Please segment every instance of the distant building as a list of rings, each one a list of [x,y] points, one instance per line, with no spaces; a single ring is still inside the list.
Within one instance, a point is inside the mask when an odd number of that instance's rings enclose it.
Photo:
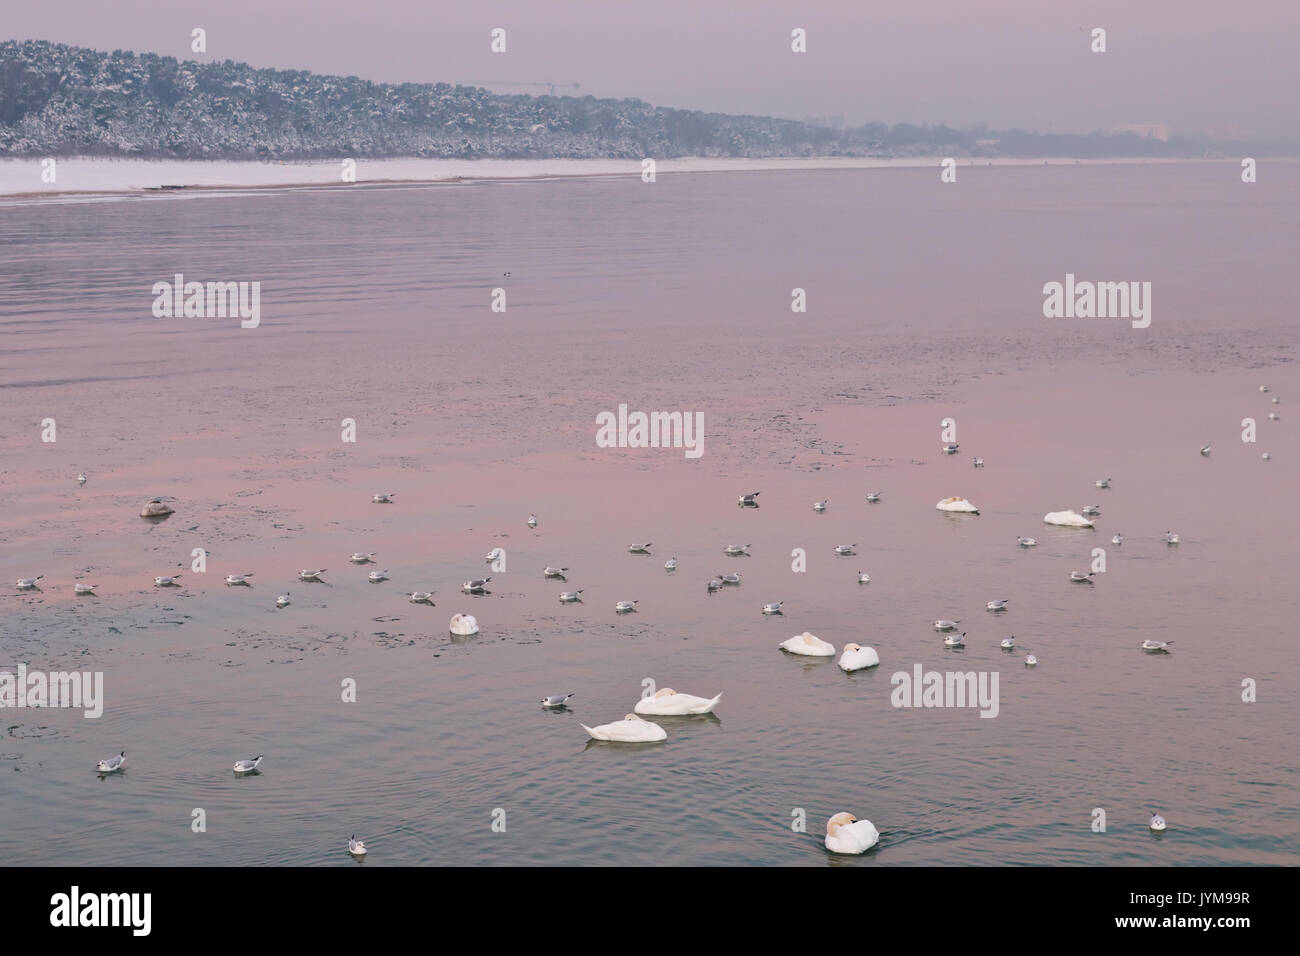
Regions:
[[[1169,138],[1168,125],[1164,123],[1145,122],[1143,123],[1131,123],[1121,124],[1113,128],[1112,133],[1131,133],[1143,138],[1149,138],[1167,142]]]

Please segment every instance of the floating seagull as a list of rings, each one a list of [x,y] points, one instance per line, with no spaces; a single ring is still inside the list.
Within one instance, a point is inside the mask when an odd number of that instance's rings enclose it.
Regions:
[[[1005,650],[1013,650],[1015,640],[1014,635],[1004,639],[1000,642],[1000,647]]]
[[[79,595],[94,595],[94,592],[97,585],[89,585],[81,583],[76,583],[74,586],[74,594]]]
[[[1004,611],[1008,609],[1009,599],[1003,599],[999,600],[994,600],[986,602],[986,609],[990,611]]]
[[[111,757],[107,759],[98,761],[97,766],[97,771],[101,773],[112,773],[121,771],[125,763],[125,752],[121,751],[118,755]]]
[[[350,561],[355,564],[365,564],[373,562],[373,561],[377,553],[364,553],[359,552],[351,554]]]
[[[737,572],[733,574],[724,574],[720,575],[723,583],[727,585],[741,585],[741,572]]]
[[[302,569],[299,573],[300,580],[307,581],[320,581],[320,576],[324,574],[327,569]]]
[[[666,571],[672,571],[676,570],[677,566],[677,560],[675,556],[666,562],[664,566]]]
[[[959,448],[958,443],[948,443],[943,446],[943,450],[947,455],[956,454]]]
[[[838,555],[845,556],[855,555],[856,543],[849,545],[839,545],[834,548],[834,552]]]
[[[1271,460],[1272,457],[1270,452],[1264,452],[1261,457],[1266,461]]]
[[[356,839],[355,834],[350,837],[348,848],[348,852],[354,856],[365,856],[368,851],[364,842]]]
[[[1091,572],[1085,573],[1077,571],[1070,571],[1070,581],[1078,583],[1094,583],[1092,579],[1096,572]]]
[[[1116,546],[1122,546],[1124,538],[1121,533],[1116,533],[1112,539],[1112,544]]]
[[[244,774],[251,773],[257,770],[259,765],[263,758],[259,753],[255,758],[238,760],[233,767],[234,773]]]
[[[1100,489],[1106,489],[1110,487],[1111,480],[1110,478],[1106,478],[1095,481],[1095,486]]]
[[[750,494],[742,494],[738,499],[738,504],[744,506],[758,506],[756,499],[760,493],[758,491]]]
[[[87,475],[83,472],[76,477],[80,485],[84,485],[87,480]]]
[[[538,522],[537,518],[535,514],[530,514],[529,518],[527,519],[527,523],[531,530],[537,527]]]
[[[748,548],[752,546],[748,544],[744,545],[728,545],[724,550],[724,554],[731,556],[748,555]]]
[[[866,498],[867,502],[874,503],[879,503],[881,499],[881,493],[867,493]]]
[[[984,467],[985,463],[983,457],[975,457],[973,460],[973,466],[976,468],[980,468]]]
[[[1170,545],[1176,545],[1180,543],[1179,535],[1168,530],[1163,540]]]
[[[483,593],[486,589],[486,585],[490,582],[491,578],[490,576],[483,579],[475,579],[462,583],[462,591],[469,593]]]
[[[565,574],[569,569],[566,567],[560,567],[558,568],[548,566],[544,568],[544,578],[558,578],[563,579]]]
[[[1272,412],[1268,415],[1269,420],[1276,421],[1280,420],[1280,414],[1276,412]]]
[[[615,606],[616,612],[623,613],[635,611],[638,601],[618,601]]]
[[[1034,654],[1028,654],[1025,661],[1025,666],[1037,666],[1038,660]]]
[[[559,598],[561,603],[581,602],[580,594],[584,592],[580,589],[573,591],[565,591],[560,593]]]
[[[154,578],[154,582],[155,586],[164,587],[170,587],[179,586],[179,579],[182,575],[176,575],[172,576],[158,576]]]
[[[431,606],[436,606],[431,599],[434,592],[413,591],[407,594],[410,603],[425,603]]]
[[[813,507],[814,511],[819,512],[824,512],[826,509],[828,503],[828,499],[820,501],[814,503]]]
[[[854,643],[849,643],[844,646],[843,651],[837,665],[846,672],[851,672],[879,665],[879,658],[875,649],[869,646],[864,646]]]
[[[226,576],[225,583],[229,586],[250,586],[247,579],[253,576],[253,573],[246,573],[244,574],[231,574]]]
[[[935,630],[940,631],[948,631],[955,630],[961,620],[949,620],[939,619],[933,622]]]
[[[1275,397],[1271,399],[1272,404],[1276,405],[1280,404],[1280,399],[1279,397]]]
[[[840,812],[831,817],[827,823],[825,845],[829,851],[840,854],[855,855],[864,853],[879,842],[879,832],[869,820],[858,820],[852,813]]]
[[[571,693],[566,695],[553,695],[545,697],[541,699],[541,704],[546,707],[562,707],[566,705],[568,700],[576,695]]]
[[[498,560],[504,556],[504,550],[498,547],[491,550],[485,556],[485,561],[490,563]]]
[[[1071,527],[1090,528],[1095,527],[1095,522],[1071,510],[1056,512],[1050,512],[1045,515],[1043,520],[1045,524]]]
[[[1161,641],[1149,639],[1143,641],[1141,646],[1143,650],[1150,652],[1168,652],[1168,646],[1174,641]]]
[[[871,579],[868,573],[860,570],[858,573],[858,584],[865,584],[870,583]]]
[[[384,571],[373,571],[368,573],[368,581],[372,583],[378,583],[388,579],[388,573],[385,569]]]
[[[949,648],[964,647],[965,631],[958,635],[950,634],[944,638],[944,645]]]
[[[791,653],[805,656],[826,657],[833,657],[837,651],[833,645],[805,631],[780,643],[779,648]]]
[[[395,497],[395,493],[380,493],[372,496],[372,503],[377,503],[386,504],[391,503],[393,498]]]
[[[719,590],[724,586],[724,582],[722,576],[716,576],[709,580],[707,588],[709,592]]]
[[[452,616],[449,622],[449,632],[454,635],[461,636],[471,636],[479,632],[479,627],[475,617],[467,614],[457,614]]]
[[[1167,829],[1167,824],[1164,818],[1157,812],[1153,812],[1149,824],[1149,828],[1155,832],[1161,832]]]
[[[1090,505],[1081,509],[1083,515],[1092,517],[1093,516],[1098,516],[1102,513],[1098,505]]]
[[[782,607],[784,602],[779,602],[775,603],[769,603],[762,606],[762,614],[767,615],[771,615],[782,614]]]
[[[712,713],[721,698],[721,693],[710,699],[679,693],[670,688],[661,688],[654,696],[640,699],[634,707],[634,713],[661,716],[677,716]]]
[[[979,514],[977,507],[967,500],[958,496],[953,496],[939,501],[936,505],[936,510],[959,513]]]
[[[652,545],[652,543],[648,542],[643,544],[637,543],[629,544],[628,549],[628,553],[641,553],[650,554],[649,549]]]
[[[290,592],[277,597],[276,604],[276,608],[282,608],[290,605]]]
[[[1270,388],[1268,385],[1260,385],[1258,390],[1262,393],[1266,393],[1269,392]]]
[[[1212,449],[1211,445],[1207,444],[1200,449],[1200,454],[1206,457],[1210,456]]]
[[[1017,538],[1019,546],[1026,548],[1036,546],[1037,543],[1035,538],[1022,536]]]
[[[151,500],[141,509],[140,516],[148,518],[157,517],[164,517],[173,513],[174,509],[157,498]]]
[[[666,731],[657,724],[646,721],[634,714],[627,714],[623,720],[597,726],[593,728],[580,724],[593,739],[609,741],[634,743],[663,741],[667,738]]]

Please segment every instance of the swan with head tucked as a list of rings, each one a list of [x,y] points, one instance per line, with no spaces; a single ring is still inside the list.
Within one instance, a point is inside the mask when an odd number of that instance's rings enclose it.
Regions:
[[[1049,512],[1044,516],[1043,522],[1050,525],[1084,528],[1091,528],[1095,526],[1094,522],[1072,510]]]
[[[451,634],[459,636],[471,636],[479,632],[479,626],[476,619],[473,615],[463,614],[456,614],[450,619],[449,626],[449,630]]]
[[[634,707],[635,713],[640,714],[663,716],[674,716],[712,713],[722,697],[721,693],[710,699],[679,693],[670,688],[661,688],[653,696],[640,699]]]
[[[579,724],[593,739],[600,740],[631,743],[656,742],[666,740],[668,734],[660,725],[644,720],[635,714],[627,714],[624,719],[595,727]]]
[[[966,499],[959,496],[952,496],[939,501],[935,506],[937,510],[955,513],[965,513],[978,515],[979,511],[975,505]]]
[[[879,842],[879,834],[875,826],[868,820],[858,820],[852,813],[841,812],[832,816],[828,821],[826,829],[825,845],[827,849],[834,853],[855,855],[864,853]]]
[[[805,631],[780,643],[779,647],[788,652],[799,655],[819,657],[833,657],[837,651],[833,645]]]
[[[879,656],[873,647],[860,645],[856,643],[848,643],[844,647],[837,665],[846,672],[851,672],[879,665]]]

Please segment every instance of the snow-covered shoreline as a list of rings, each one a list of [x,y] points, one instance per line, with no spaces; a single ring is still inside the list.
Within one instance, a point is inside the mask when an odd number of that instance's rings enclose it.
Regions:
[[[153,193],[168,185],[218,193],[227,191],[344,185],[344,159],[285,162],[126,159],[85,157],[54,158],[54,182],[46,182],[49,160],[34,158],[0,159],[0,199],[82,201]],[[626,175],[641,176],[641,161],[620,159],[562,160],[453,160],[408,158],[355,161],[356,184],[405,183],[443,183]],[[938,175],[939,159],[931,156],[894,159],[844,158],[737,159],[719,158],[664,159],[656,162],[656,175],[688,173],[790,170],[830,170],[933,167]],[[992,166],[1084,165],[1139,164],[1236,161],[1140,158],[1095,160],[1066,158],[958,158],[958,168]]]

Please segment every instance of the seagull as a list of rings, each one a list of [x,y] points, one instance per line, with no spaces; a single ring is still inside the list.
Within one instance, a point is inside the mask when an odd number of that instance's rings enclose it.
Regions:
[[[350,561],[355,564],[365,564],[373,562],[373,561],[377,553],[364,553],[359,552],[351,554]]]
[[[653,543],[648,542],[643,544],[637,543],[629,544],[628,549],[628,553],[643,553],[650,554],[649,549]]]
[[[112,773],[121,771],[125,763],[125,752],[121,751],[118,755],[111,757],[107,759],[98,761],[97,766],[97,771],[101,773]]]
[[[1162,832],[1167,828],[1167,824],[1164,818],[1157,812],[1153,811],[1148,828],[1155,832]]]
[[[432,606],[436,606],[431,599],[434,592],[413,591],[408,593],[408,598],[411,603],[426,603]]]
[[[744,545],[728,545],[724,550],[724,554],[731,556],[748,555],[748,548],[752,546],[748,544]]]
[[[247,578],[253,577],[253,573],[245,573],[243,574],[231,574],[226,576],[225,583],[229,586],[250,586]]]
[[[259,765],[264,756],[259,754],[255,758],[238,760],[233,767],[234,773],[244,774],[251,773],[257,770]]]
[[[1266,461],[1271,460],[1272,457],[1270,452],[1264,452],[1261,457]]]
[[[1086,506],[1081,509],[1081,513],[1086,516],[1097,516],[1101,514],[1100,506],[1094,505]]]
[[[1003,599],[999,600],[993,600],[986,603],[986,609],[990,611],[1004,611],[1008,609],[1009,599]]]
[[[765,615],[773,615],[782,614],[782,607],[784,602],[778,602],[765,604],[762,609],[762,613]]]
[[[562,707],[566,705],[568,700],[576,695],[571,693],[566,695],[552,695],[541,699],[541,704],[546,707]]]
[[[666,562],[664,566],[666,571],[672,571],[676,570],[677,566],[677,558],[673,557]]]
[[[1026,548],[1036,546],[1037,543],[1035,538],[1022,536],[1017,538],[1019,546]]]
[[[1206,457],[1210,456],[1212,449],[1211,444],[1207,444],[1200,449],[1200,454]]]
[[[277,597],[276,604],[276,608],[282,608],[290,605],[290,592]]]
[[[393,498],[395,497],[395,493],[380,493],[372,496],[372,503],[377,503],[386,504],[391,503]]]
[[[544,578],[558,578],[563,579],[565,574],[569,569],[566,567],[560,567],[558,568],[548,566],[544,568]]]
[[[825,512],[828,502],[828,498],[827,500],[818,501],[814,503],[813,507],[814,511],[819,512]]]
[[[866,500],[871,503],[879,503],[881,499],[881,494],[877,492],[875,493],[868,493],[866,496]]]
[[[618,601],[615,606],[616,612],[623,613],[635,611],[638,601]]]
[[[983,468],[985,463],[983,457],[975,457],[973,460],[973,466],[977,468]]]
[[[720,575],[723,584],[732,585],[741,585],[741,572],[737,572],[733,574],[724,574]]]
[[[1116,533],[1112,539],[1112,543],[1116,546],[1122,546],[1124,538],[1121,533]]]
[[[1095,481],[1095,486],[1100,489],[1106,489],[1110,487],[1111,478],[1106,478]]]
[[[1176,545],[1180,543],[1179,535],[1168,530],[1163,540],[1170,545]]]
[[[738,504],[744,506],[758,506],[756,499],[760,492],[755,492],[750,494],[742,494],[738,499]]]
[[[173,513],[175,510],[158,498],[154,498],[149,501],[140,512],[140,517],[153,518],[165,517]]]
[[[1014,635],[1004,639],[1000,642],[1000,647],[1005,650],[1013,650],[1015,640]]]
[[[869,574],[865,572],[860,570],[858,573],[858,584],[865,584],[870,583],[870,578]]]
[[[80,485],[84,485],[87,480],[87,475],[83,472],[76,477]]]
[[[1268,416],[1269,420],[1276,421],[1280,420],[1280,414],[1276,412],[1271,412]]]
[[[462,583],[462,591],[469,593],[483,593],[486,589],[486,584],[492,580],[490,576],[483,579],[475,579]]]
[[[1267,393],[1270,389],[1268,385],[1260,385],[1258,390],[1262,393]]]
[[[575,591],[571,591],[560,592],[559,599],[561,603],[581,602],[580,594],[584,592],[580,589]]]
[[[1174,641],[1161,641],[1149,639],[1143,641],[1141,646],[1143,650],[1150,652],[1168,652],[1168,646]]]
[[[843,556],[854,555],[855,553],[856,544],[850,545],[839,545],[834,548],[834,553]]]
[[[715,576],[708,582],[707,589],[709,592],[720,590],[724,584],[723,578],[720,576]]]
[[[940,631],[948,631],[955,630],[961,620],[949,620],[939,619],[933,622],[935,630]]]
[[[300,580],[307,581],[320,581],[320,577],[328,569],[318,569],[314,570],[308,569],[302,569],[299,573]]]
[[[94,592],[97,585],[89,585],[81,583],[74,583],[74,593],[77,595],[94,595]]]
[[[365,856],[368,851],[364,842],[356,839],[355,834],[350,837],[348,848],[348,852],[354,856]]]
[[[39,575],[35,578],[19,579],[15,582],[18,589],[33,589],[37,587],[39,580],[43,579],[44,575]]]
[[[531,530],[537,527],[538,522],[537,518],[535,514],[530,514],[529,518],[527,519],[527,523]]]
[[[171,587],[180,586],[179,581],[180,575],[172,576],[158,576],[154,578],[154,585],[160,587]]]
[[[950,443],[943,446],[943,451],[947,454],[956,454],[960,446],[956,443]]]
[[[949,635],[944,638],[944,645],[951,648],[956,647],[964,647],[964,642],[965,632],[963,632],[959,635]]]
[[[1280,399],[1279,397],[1275,397],[1271,399],[1272,404],[1276,405],[1280,404]]]
[[[368,574],[368,581],[371,583],[378,583],[388,579],[388,573],[385,569],[384,571],[373,571]]]
[[[494,562],[500,559],[504,554],[504,550],[498,547],[493,549],[485,555],[485,561],[490,562]]]
[[[1077,571],[1070,571],[1070,581],[1078,583],[1093,583],[1092,578],[1096,572],[1091,572],[1085,573]]]
[[[1025,666],[1035,666],[1038,662],[1038,660],[1034,654],[1028,654],[1025,661]]]

